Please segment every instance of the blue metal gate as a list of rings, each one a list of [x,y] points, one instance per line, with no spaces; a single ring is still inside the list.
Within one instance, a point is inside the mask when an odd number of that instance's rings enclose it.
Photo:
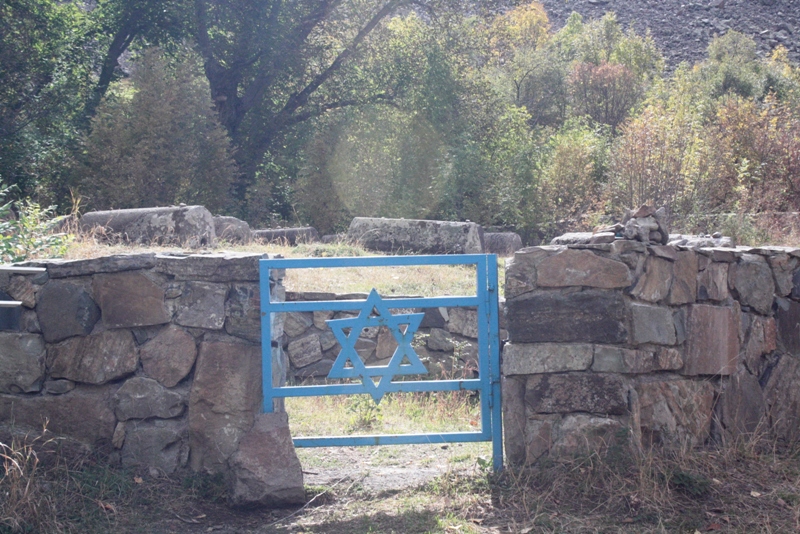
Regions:
[[[493,441],[493,467],[496,472],[503,469],[499,349],[497,256],[473,254],[469,255],[362,257],[342,258],[260,259],[260,277],[263,371],[263,411],[274,411],[273,399],[306,396],[368,394],[378,403],[386,393],[472,390],[480,393],[481,426],[479,431],[442,433],[309,437],[294,438],[296,447],[347,446]],[[272,269],[398,266],[404,265],[475,265],[477,293],[473,296],[457,296],[383,299],[374,289],[365,300],[271,302],[269,282]],[[290,312],[327,311],[358,311],[358,316],[326,321],[342,348],[327,377],[332,379],[350,379],[351,383],[274,387],[272,373],[272,314]],[[427,374],[428,370],[413,349],[411,342],[424,314],[420,313],[391,314],[391,308],[477,307],[478,329],[478,379],[393,381],[395,376]],[[356,352],[355,345],[364,327],[386,326],[399,345],[386,366],[366,366]]]

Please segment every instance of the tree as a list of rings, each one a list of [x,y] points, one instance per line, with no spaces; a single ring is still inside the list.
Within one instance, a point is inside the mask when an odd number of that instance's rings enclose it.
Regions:
[[[214,211],[229,210],[229,189],[235,170],[224,129],[217,123],[207,97],[208,87],[191,55],[174,65],[169,65],[160,49],[150,49],[135,62],[131,82],[120,87],[118,93],[110,96],[99,107],[86,143],[86,162],[83,169],[80,190],[91,208],[131,208],[181,203],[202,204]]]

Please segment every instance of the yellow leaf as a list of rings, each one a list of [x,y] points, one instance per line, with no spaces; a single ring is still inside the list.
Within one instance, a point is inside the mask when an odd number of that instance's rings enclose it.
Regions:
[[[760,497],[762,494],[759,492],[755,491],[751,491],[750,494],[753,497]]]
[[[143,479],[141,477],[137,476],[134,477],[134,482],[137,484],[141,484],[143,483]]]

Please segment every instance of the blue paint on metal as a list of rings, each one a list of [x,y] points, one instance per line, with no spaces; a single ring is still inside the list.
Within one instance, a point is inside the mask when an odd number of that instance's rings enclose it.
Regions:
[[[495,471],[501,470],[503,464],[499,349],[497,257],[493,255],[395,256],[340,258],[265,259],[260,261],[262,346],[263,356],[263,408],[265,412],[274,411],[274,399],[305,396],[368,394],[378,403],[388,393],[468,390],[480,392],[481,426],[479,431],[442,433],[395,435],[306,437],[293,439],[296,447],[354,446],[485,441],[493,441],[493,466]],[[271,302],[269,285],[278,282],[269,275],[282,269],[393,266],[399,265],[475,265],[477,294],[469,296],[383,298],[373,289],[365,300],[297,302]],[[273,383],[273,361],[272,332],[274,317],[277,313],[321,310],[338,311],[359,311],[359,316],[326,321],[342,348],[328,376],[332,379],[361,380],[356,383],[282,387]],[[463,307],[477,307],[479,358],[479,378],[458,380],[410,380],[394,381],[395,376],[422,375],[429,373],[410,343],[424,315],[420,313],[391,314],[391,309],[406,308]],[[398,346],[388,364],[381,366],[365,366],[354,347],[364,327],[385,326],[394,336]]]

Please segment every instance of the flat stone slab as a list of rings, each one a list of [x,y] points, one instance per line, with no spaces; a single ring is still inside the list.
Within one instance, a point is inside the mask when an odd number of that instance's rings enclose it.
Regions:
[[[584,373],[572,373],[568,374],[546,374],[529,376],[526,383],[525,400],[527,406],[534,413],[560,413],[583,412],[613,415],[624,415],[628,409],[626,388],[622,378],[614,374]]]
[[[103,324],[109,328],[136,327],[163,324],[169,322],[170,318],[165,305],[165,294],[164,289],[140,272],[124,272],[111,274],[98,274],[93,279],[93,292],[100,305]]]
[[[392,219],[357,217],[351,223],[347,234],[349,240],[359,243],[367,249],[385,252],[407,251],[428,254],[468,254],[484,252],[483,229],[475,223],[405,219]]]
[[[544,259],[537,265],[537,285],[541,287],[559,287],[582,286],[605,289],[622,288],[630,286],[632,282],[630,270],[624,263],[606,258],[587,250],[578,250],[569,249]]]
[[[548,292],[527,293],[507,301],[507,311],[508,329],[511,341],[515,343],[539,343],[548,342],[571,343],[600,343],[609,344],[626,343],[629,337],[628,310],[624,298],[618,291],[587,290],[572,293]]]
[[[116,210],[98,211],[86,213],[79,219],[79,229],[84,232],[94,232],[98,235],[114,240],[117,239],[144,244],[175,244],[193,247],[212,246],[217,242],[212,215],[204,206],[173,206]],[[101,233],[97,233],[97,228],[102,228]]]
[[[737,365],[740,345],[739,337],[740,323],[740,313],[738,308],[697,304],[689,307],[687,323],[687,337],[685,359],[685,364],[681,374],[690,375],[729,375],[734,373]]]
[[[593,346],[589,344],[564,344],[546,343],[530,344],[508,343],[503,347],[503,356],[502,371],[504,376],[533,374],[585,370],[592,366],[593,356]]]

